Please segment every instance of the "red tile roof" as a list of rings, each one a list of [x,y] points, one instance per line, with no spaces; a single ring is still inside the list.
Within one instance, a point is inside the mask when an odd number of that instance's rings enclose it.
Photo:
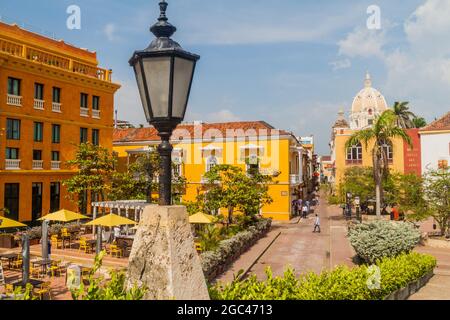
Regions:
[[[420,132],[432,131],[449,130],[450,130],[450,112],[449,112],[441,118],[433,122],[427,126],[421,129]]]
[[[200,134],[202,138],[212,139],[213,137],[220,138],[220,134],[224,138],[230,130],[233,131],[234,137],[247,137],[261,135],[276,135],[276,129],[264,121],[255,121],[251,122],[240,122],[218,123],[201,123],[201,130],[199,133],[195,132],[196,127],[195,124],[182,124],[177,127],[172,137],[173,138],[183,137],[183,139],[197,138],[196,135]],[[114,129],[113,142],[116,143],[139,142],[148,141],[160,141],[157,131],[154,127],[148,127],[144,128]],[[279,130],[279,135],[293,135],[290,133],[283,130]]]

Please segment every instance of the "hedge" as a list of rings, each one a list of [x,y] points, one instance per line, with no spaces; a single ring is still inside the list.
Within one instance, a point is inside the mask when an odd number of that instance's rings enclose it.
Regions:
[[[201,254],[200,257],[205,278],[209,281],[212,281],[226,270],[229,265],[237,259],[240,255],[246,251],[252,246],[270,230],[272,219],[264,219],[257,222],[255,225],[251,226],[246,230],[237,234],[229,239],[221,241],[217,249],[213,251],[208,251]]]
[[[381,276],[379,289],[370,289],[368,284],[371,276],[370,266],[364,265],[350,269],[345,266],[341,266],[332,271],[326,271],[318,275],[314,273],[304,274],[297,278],[294,270],[288,268],[283,277],[273,277],[270,269],[266,270],[268,280],[260,281],[254,275],[242,281],[235,281],[225,285],[219,283],[209,288],[211,299],[216,300],[381,300],[395,291],[404,287],[409,283],[417,280],[424,276],[434,269],[436,265],[436,259],[431,256],[414,253],[400,255],[394,258],[385,258],[377,262]]]
[[[415,228],[412,224],[403,222],[394,222],[381,220],[368,223],[359,224],[353,227],[349,228],[348,237],[358,256],[368,263],[373,263],[378,260],[387,257],[394,257],[400,254],[411,252],[419,242],[421,236],[420,231]]]

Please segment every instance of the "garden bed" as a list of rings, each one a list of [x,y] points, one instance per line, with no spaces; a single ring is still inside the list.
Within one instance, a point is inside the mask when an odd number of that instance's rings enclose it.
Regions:
[[[227,270],[229,266],[260,239],[267,234],[271,227],[272,220],[268,219],[269,220],[264,219],[251,226],[245,231],[239,233],[229,239],[222,241],[217,249],[213,251],[209,251],[205,252],[200,255],[204,274],[207,281],[211,282]]]
[[[434,271],[430,271],[430,272],[426,274],[419,279],[411,282],[409,284],[385,297],[384,300],[407,300],[409,297],[417,292],[429,282],[434,275]]]

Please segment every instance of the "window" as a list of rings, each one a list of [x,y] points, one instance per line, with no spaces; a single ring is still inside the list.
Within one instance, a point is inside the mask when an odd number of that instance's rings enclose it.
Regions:
[[[20,140],[20,130],[21,122],[20,120],[12,119],[7,119],[7,139],[12,140]]]
[[[88,108],[88,95],[89,94],[81,93],[80,103],[80,107],[83,108]]]
[[[369,119],[368,121],[368,125],[371,125],[369,126],[373,125],[374,121],[373,119]]]
[[[19,193],[20,185],[17,183],[7,183],[6,185],[5,183],[4,200],[4,205],[5,207],[8,211],[7,217],[14,220],[19,220]]]
[[[360,162],[362,161],[362,146],[360,142],[359,144],[351,147],[347,149],[347,161],[351,161]]]
[[[33,160],[42,160],[42,151],[40,150],[33,150]]]
[[[99,144],[99,130],[97,129],[92,129],[92,144],[98,146]]]
[[[92,109],[95,110],[100,110],[100,97],[96,96],[93,96],[92,103]]]
[[[80,144],[88,142],[88,129],[86,128],[80,128]]]
[[[60,125],[54,124],[52,126],[52,143],[60,143],[60,133],[61,129]]]
[[[218,165],[218,161],[216,157],[212,155],[213,156],[210,156],[207,160],[207,166],[206,171],[209,172],[214,166]]]
[[[389,142],[384,141],[382,145],[382,147],[385,155],[386,153],[387,157],[387,158],[389,162],[393,161],[393,148],[391,143]]]
[[[50,185],[50,212],[52,213],[57,211],[60,210],[60,183],[58,182],[52,182]]]
[[[51,156],[51,161],[60,161],[60,152],[58,151],[52,151]]]
[[[53,87],[53,96],[52,101],[55,103],[61,103],[61,89],[57,87]]]
[[[32,220],[34,221],[38,219],[42,216],[42,188],[43,184],[41,183],[33,183],[32,186]]]
[[[11,160],[18,160],[19,158],[19,149],[17,148],[6,148],[6,156],[5,154],[6,159]]]
[[[21,86],[21,80],[19,79],[9,77],[8,80],[8,94],[18,96],[20,96]]]
[[[44,100],[44,86],[43,84],[35,83],[35,89],[34,98],[38,100]]]
[[[35,122],[34,125],[34,141],[37,142],[42,142],[43,140],[43,128],[44,124],[40,122]]]

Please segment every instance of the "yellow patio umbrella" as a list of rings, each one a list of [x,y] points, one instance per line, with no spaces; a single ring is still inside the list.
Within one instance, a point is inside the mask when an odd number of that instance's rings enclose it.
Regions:
[[[214,216],[206,214],[202,212],[199,212],[189,217],[189,222],[192,224],[211,224],[215,222],[216,218]]]
[[[47,215],[37,220],[46,221],[51,221],[68,222],[76,220],[89,219],[87,216],[67,210],[63,209],[63,210],[58,211]]]
[[[112,227],[126,225],[135,225],[138,223],[134,221],[111,213],[85,224],[86,225],[91,226],[95,226]]]
[[[0,216],[0,229],[12,228],[21,227],[25,227],[28,226],[24,224],[7,218],[3,217]]]

